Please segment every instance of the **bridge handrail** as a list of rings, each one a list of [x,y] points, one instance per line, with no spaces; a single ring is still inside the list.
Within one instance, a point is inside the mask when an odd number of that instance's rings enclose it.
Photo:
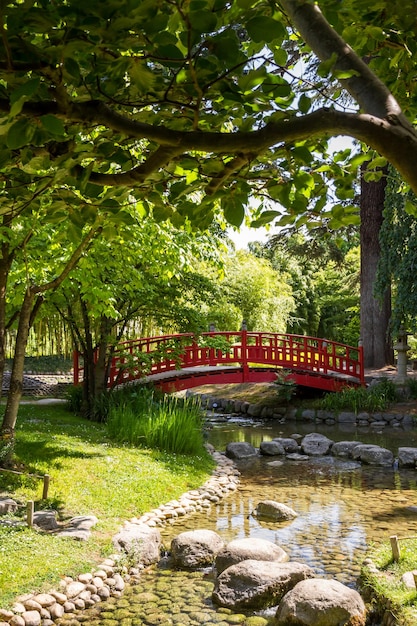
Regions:
[[[361,346],[355,347],[322,338],[284,333],[272,333],[241,330],[242,331],[212,331],[202,333],[198,336],[192,333],[183,333],[141,338],[121,342],[114,351],[109,372],[108,386],[112,387],[118,384],[138,379],[147,375],[200,366],[231,365],[238,365],[247,370],[254,365],[266,365],[321,374],[338,374],[350,377],[362,385],[364,381],[363,350]],[[80,383],[84,368],[80,363],[79,353],[74,353],[74,384]]]

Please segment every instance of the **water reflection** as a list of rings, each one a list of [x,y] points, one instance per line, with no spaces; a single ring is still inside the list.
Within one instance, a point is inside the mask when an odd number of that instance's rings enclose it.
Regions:
[[[257,456],[238,463],[242,476],[239,490],[210,511],[196,515],[181,524],[181,530],[206,527],[217,531],[226,541],[244,537],[259,537],[273,541],[285,549],[293,560],[299,560],[310,565],[321,576],[333,577],[350,586],[355,585],[368,544],[388,539],[391,534],[406,536],[417,532],[417,510],[416,473],[411,470],[396,471],[390,467],[373,467],[331,457],[313,457],[306,461],[295,462],[285,458],[277,466],[271,457]],[[275,500],[290,506],[298,513],[298,517],[287,523],[257,520],[252,514],[259,501],[265,499]],[[262,429],[239,429],[241,439],[253,443],[264,436]],[[360,439],[366,443],[374,443],[382,437],[378,433],[368,432]],[[167,543],[179,530],[175,524],[162,532]],[[225,447],[225,440],[234,441],[238,439],[225,427],[220,445]],[[336,440],[341,437],[341,433],[327,427],[325,434]],[[394,446],[405,444],[396,436]],[[285,432],[281,430],[279,436],[288,436],[293,430]],[[270,438],[279,435],[269,431]],[[388,435],[386,441],[394,442]],[[411,437],[407,434],[407,446]]]
[[[355,586],[368,545],[388,539],[390,535],[407,536],[417,534],[417,472],[409,470],[363,466],[355,462],[326,457],[311,458],[306,462],[296,462],[284,458],[276,465],[273,458],[258,456],[239,464],[241,483],[237,491],[209,509],[177,521],[161,530],[165,546],[169,548],[172,537],[185,530],[207,528],[217,531],[226,542],[236,538],[253,537],[268,539],[286,550],[290,558],[310,565],[318,576],[332,577],[350,586]],[[122,599],[99,609],[87,619],[92,626],[121,625],[127,616],[123,609],[139,624],[186,624],[190,626],[201,624],[224,626],[237,622],[235,616],[222,613],[211,602],[212,580],[203,573],[191,573],[158,570],[145,573],[139,586],[127,589]],[[321,432],[335,441],[356,439],[366,443],[376,443],[395,452],[399,446],[417,446],[415,431],[387,431],[379,434],[367,429],[343,428],[294,423],[287,425],[261,423],[248,428],[237,424],[217,425],[209,430],[209,441],[219,450],[224,450],[228,441],[247,441],[258,447],[262,439],[314,431]],[[259,501],[266,499],[276,500],[293,508],[299,515],[291,521],[278,523],[262,521],[252,515]]]

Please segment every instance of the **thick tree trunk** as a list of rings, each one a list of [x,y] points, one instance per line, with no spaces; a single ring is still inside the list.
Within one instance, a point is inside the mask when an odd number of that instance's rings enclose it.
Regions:
[[[383,220],[386,180],[385,176],[376,182],[366,182],[363,177],[364,168],[361,177],[361,189],[360,212],[361,217],[360,238],[361,260],[360,291],[360,315],[361,337],[364,350],[364,364],[366,368],[381,368],[388,364],[392,364],[394,360],[393,351],[389,334],[389,325],[391,314],[391,290],[388,286],[381,303],[374,296],[374,285],[381,252],[379,238],[379,233]]]

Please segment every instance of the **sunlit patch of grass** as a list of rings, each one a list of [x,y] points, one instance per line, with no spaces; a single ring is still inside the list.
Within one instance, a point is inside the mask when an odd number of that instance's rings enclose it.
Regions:
[[[417,555],[417,537],[400,540],[400,561],[393,560],[391,545],[387,542],[371,547],[367,554],[377,569],[377,573],[365,563],[362,569],[361,579],[364,584],[372,590],[374,597],[378,598],[381,605],[390,605],[390,611],[398,618],[398,623],[404,626],[414,626],[417,622],[417,590],[406,587],[402,580],[402,576],[407,572],[416,571]]]
[[[21,405],[17,427],[15,453],[17,465],[24,475],[0,472],[0,493],[14,498],[21,506],[18,517],[23,520],[27,500],[34,500],[36,509],[49,507],[51,503],[58,507],[62,520],[77,515],[96,515],[100,521],[93,531],[93,538],[87,542],[76,542],[44,534],[23,527],[16,529],[0,524],[0,606],[5,607],[16,595],[32,590],[38,590],[56,584],[61,576],[83,571],[111,550],[111,538],[124,520],[137,516],[203,484],[212,471],[213,461],[205,451],[197,456],[180,455],[147,449],[140,449],[112,442],[108,437],[105,425],[92,422],[73,416],[61,405],[33,405]],[[43,476],[46,472],[51,478],[47,502],[41,502],[43,480],[28,474]]]

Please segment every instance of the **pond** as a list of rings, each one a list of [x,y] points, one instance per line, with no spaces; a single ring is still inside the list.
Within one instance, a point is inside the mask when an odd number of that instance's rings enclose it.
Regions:
[[[286,458],[257,456],[237,463],[242,476],[239,489],[209,509],[186,518],[162,529],[164,544],[168,548],[173,537],[183,531],[201,528],[215,530],[226,541],[246,537],[258,537],[272,541],[286,550],[291,558],[310,565],[319,577],[335,578],[348,586],[355,587],[365,553],[369,544],[386,540],[392,535],[404,536],[417,535],[417,471],[387,467],[372,467],[330,457],[314,457],[306,461],[292,461]],[[189,626],[200,624],[245,624],[245,616],[214,607],[210,600],[213,583],[210,571],[195,573],[175,572],[164,566],[143,575],[139,585],[127,589],[121,600],[108,602],[91,610],[88,623],[103,626],[123,625],[182,624]],[[357,440],[366,443],[375,443],[396,452],[399,446],[417,446],[417,434],[415,430],[387,429],[381,432],[353,427],[319,426],[309,423],[289,423],[255,422],[248,426],[246,420],[227,420],[214,414],[208,420],[208,440],[220,451],[231,441],[247,441],[258,447],[261,440],[280,436],[289,436],[294,433],[320,432],[334,440]],[[299,514],[295,519],[285,523],[263,522],[251,514],[259,501],[265,499],[277,500],[293,508]]]

